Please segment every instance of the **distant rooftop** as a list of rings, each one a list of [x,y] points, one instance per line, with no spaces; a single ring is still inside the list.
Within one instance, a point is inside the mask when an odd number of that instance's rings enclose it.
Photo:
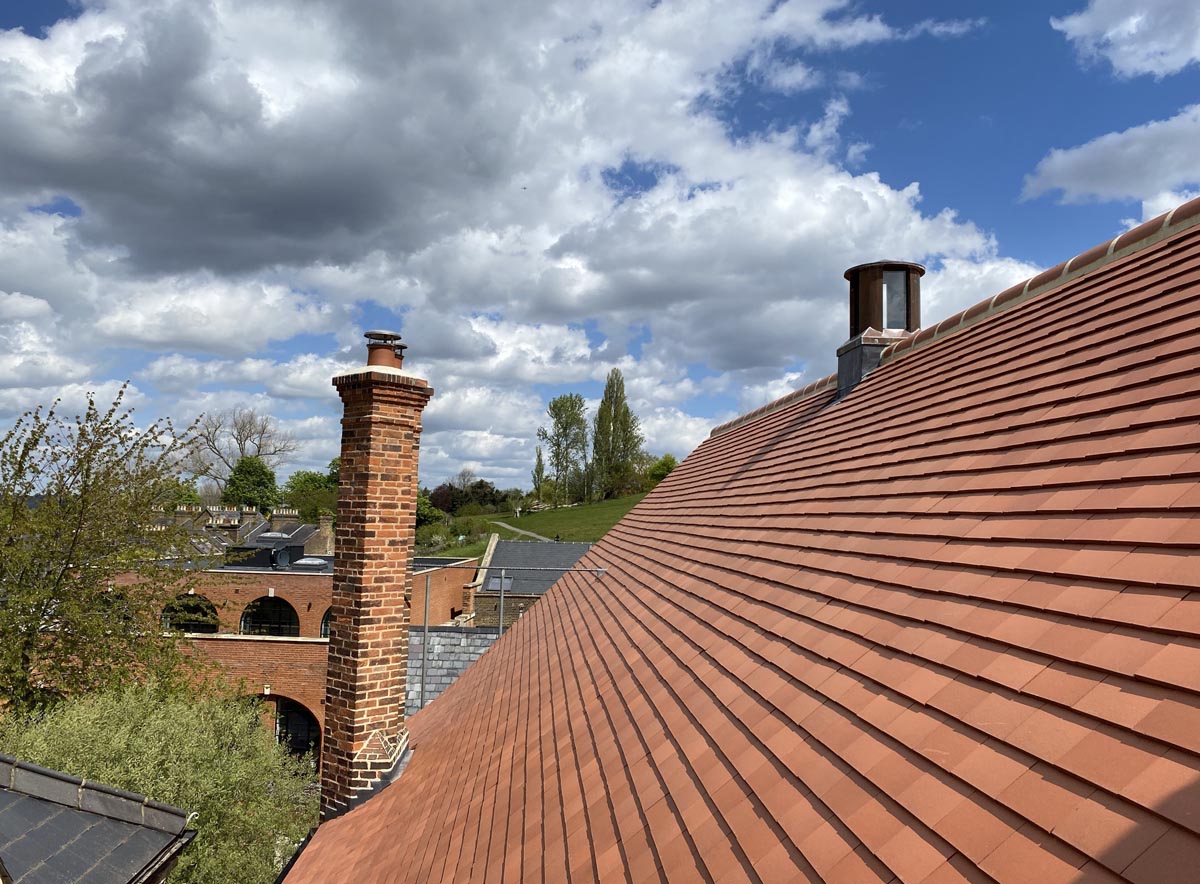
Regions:
[[[16,884],[126,884],[161,881],[196,832],[187,829],[187,815],[184,811],[149,799],[0,755],[0,855],[9,878]]]

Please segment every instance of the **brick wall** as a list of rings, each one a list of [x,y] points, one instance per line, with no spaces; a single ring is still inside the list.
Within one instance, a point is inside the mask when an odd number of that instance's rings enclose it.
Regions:
[[[326,711],[321,779],[321,818],[335,817],[372,790],[383,776],[395,768],[408,741],[404,720],[409,619],[407,566],[412,553],[415,529],[420,414],[433,391],[426,382],[400,374],[398,358],[392,362],[338,376],[333,380],[343,404],[341,465],[326,693]]]
[[[474,625],[478,627],[494,627],[498,625],[499,609],[499,593],[475,592],[474,597],[475,616]],[[504,629],[510,628],[522,614],[542,597],[538,595],[529,595],[505,592],[504,601]]]
[[[196,594],[207,598],[218,608],[219,632],[237,634],[240,630],[241,616],[246,606],[255,599],[273,594],[291,604],[298,614],[301,636],[319,637],[321,621],[332,602],[333,575],[276,571],[241,571],[233,569],[220,569],[204,573],[202,585],[197,588]],[[470,594],[462,588],[473,573],[469,570],[446,568],[430,573],[430,624],[446,624],[465,607],[465,596]],[[424,624],[424,598],[426,579],[423,573],[412,578],[411,623]]]
[[[292,639],[250,636],[194,636],[189,639],[193,647],[205,658],[219,664],[235,683],[241,683],[246,694],[263,695],[268,684],[272,696],[284,696],[303,705],[324,727],[324,700],[328,641],[317,638]]]
[[[237,634],[240,630],[241,617],[247,605],[260,597],[272,595],[289,603],[296,611],[299,619],[301,636],[316,637],[320,636],[320,623],[331,603],[332,591],[332,575],[274,571],[238,571],[231,568],[204,572],[201,585],[197,587],[196,594],[203,596],[213,603],[218,613],[220,633]]]
[[[323,728],[325,723],[325,693],[328,641],[320,638],[288,638],[218,635],[189,637],[190,645],[207,659],[220,665],[235,684],[240,683],[247,694],[262,696],[269,684],[272,697],[286,697],[303,705]],[[425,686],[426,705],[439,695],[496,640],[498,634],[493,630],[458,627],[430,626],[430,645],[428,653],[429,676]],[[406,713],[411,714],[420,708],[423,627],[413,627],[409,629],[406,693]],[[264,722],[273,729],[273,716],[268,715]]]

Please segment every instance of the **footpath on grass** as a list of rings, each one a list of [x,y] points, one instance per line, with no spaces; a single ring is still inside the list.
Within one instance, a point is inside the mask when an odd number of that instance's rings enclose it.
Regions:
[[[541,541],[551,541],[551,539],[538,534],[515,527],[500,521],[489,520],[491,524],[501,527],[517,534],[522,535]]]

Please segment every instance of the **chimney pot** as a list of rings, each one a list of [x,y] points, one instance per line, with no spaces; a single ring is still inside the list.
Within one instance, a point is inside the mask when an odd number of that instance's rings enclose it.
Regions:
[[[364,333],[364,337],[368,340],[368,365],[396,368],[401,368],[403,363],[403,352],[408,346],[400,342],[402,337],[396,332],[384,330],[372,330]]]
[[[884,348],[898,339],[917,331],[920,326],[920,279],[925,273],[925,268],[917,263],[902,261],[880,261],[857,265],[845,271],[844,277],[849,281],[850,315],[850,338],[838,351],[838,399],[843,398],[871,371],[877,367]]]
[[[880,261],[857,265],[845,271],[844,276],[850,283],[850,339],[854,338],[868,329],[915,331],[920,327],[920,279],[926,272],[924,266],[913,262],[899,261]]]

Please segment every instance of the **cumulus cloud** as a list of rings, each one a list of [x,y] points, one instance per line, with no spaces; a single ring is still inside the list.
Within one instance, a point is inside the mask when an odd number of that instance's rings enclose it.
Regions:
[[[36,396],[53,379],[34,355],[53,337],[73,354],[57,365],[58,379],[81,383],[120,371],[158,395],[153,406],[180,415],[236,405],[253,406],[307,432],[302,466],[319,467],[336,437],[336,402],[328,377],[360,360],[363,324],[399,327],[411,347],[406,365],[435,384],[422,450],[424,480],[476,463],[482,476],[525,483],[547,390],[599,384],[610,366],[621,365],[653,448],[682,455],[724,417],[704,398],[736,388],[763,390],[826,371],[845,328],[844,267],[889,254],[991,272],[1000,260],[991,236],[947,210],[922,205],[919,185],[894,186],[859,168],[868,146],[842,135],[855,109],[845,94],[865,79],[833,55],[845,49],[891,41],[958,38],[983,26],[978,20],[891,21],[848,0],[575,4],[343,4],[273,0],[92,0],[40,39],[12,30],[0,35],[0,305],[10,356],[0,366],[4,396]],[[732,135],[718,110],[736,95],[743,75],[809,104],[805,123]],[[618,188],[614,171],[625,169],[634,185]]]
[[[1200,183],[1200,163],[1195,148],[1200,132],[1200,103],[1183,109],[1172,118],[1154,121],[1118,132],[1108,133],[1077,147],[1051,150],[1024,182],[1024,197],[1033,197],[1057,190],[1064,202],[1079,202],[1091,199],[1134,199],[1162,203],[1161,195]]]
[[[1133,4],[1119,0],[1089,0],[1085,8],[1072,14],[1050,20],[1051,26],[1066,36],[1084,61],[1106,60],[1118,76],[1129,77],[1148,74],[1160,78],[1177,73],[1200,60],[1200,7],[1191,0],[1146,0]]]

